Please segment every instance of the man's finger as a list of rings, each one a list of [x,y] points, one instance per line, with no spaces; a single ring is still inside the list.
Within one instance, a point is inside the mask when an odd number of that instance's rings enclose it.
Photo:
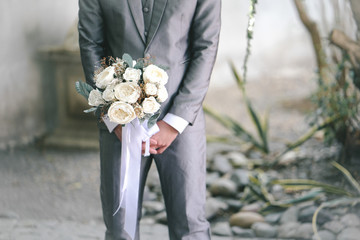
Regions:
[[[169,146],[165,146],[161,147],[157,149],[157,153],[160,154],[164,152],[167,148]]]

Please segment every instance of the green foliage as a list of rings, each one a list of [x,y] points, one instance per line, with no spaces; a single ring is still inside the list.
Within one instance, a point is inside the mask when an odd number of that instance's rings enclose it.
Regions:
[[[335,66],[335,73],[331,81],[326,83],[320,78],[318,81],[318,88],[311,98],[318,108],[312,113],[310,125],[315,126],[325,119],[332,118],[337,118],[337,121],[330,124],[324,129],[325,135],[325,142],[330,144],[335,140],[337,140],[345,145],[348,140],[348,136],[353,134],[360,129],[359,112],[359,105],[360,101],[358,89],[354,86],[355,75],[351,67],[349,59],[345,52],[340,63]]]
[[[133,67],[133,60],[131,56],[129,54],[125,53],[126,54],[123,54],[122,58],[126,63],[129,67]]]
[[[150,117],[148,121],[148,125],[147,123],[149,129],[154,126],[157,122],[157,120],[159,117],[161,113],[160,109],[159,111]]]
[[[86,100],[88,99],[89,95],[89,94],[93,89],[93,87],[85,82],[81,81],[77,81],[75,84],[76,91],[80,94],[86,98]]]

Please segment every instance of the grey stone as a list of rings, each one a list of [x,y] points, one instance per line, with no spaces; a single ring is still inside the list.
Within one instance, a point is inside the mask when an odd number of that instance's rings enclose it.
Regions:
[[[222,200],[228,205],[230,211],[231,210],[236,212],[240,210],[243,206],[242,202],[240,200],[232,199],[226,199]]]
[[[246,212],[259,212],[259,210],[260,210],[262,206],[259,202],[254,202],[256,203],[249,204],[242,207],[241,211]]]
[[[217,222],[212,228],[212,233],[219,236],[231,236],[232,234],[232,232],[230,226],[228,222]]]
[[[293,237],[297,238],[306,239],[311,239],[312,235],[313,235],[313,231],[312,224],[310,223],[303,223],[305,224],[301,224],[297,230],[295,236]]]
[[[239,152],[234,151],[229,153],[226,156],[230,161],[232,165],[234,168],[247,167],[249,161],[245,155]]]
[[[277,228],[265,222],[257,222],[253,224],[252,227],[251,227],[254,232],[256,236],[256,237],[267,238],[273,238],[277,236]]]
[[[329,231],[325,230],[322,230],[318,232],[318,235],[320,239],[325,240],[336,240],[336,235]],[[312,239],[314,240],[318,240],[314,234]]]
[[[315,206],[310,206],[300,210],[298,217],[298,220],[302,222],[312,222],[312,219],[314,214],[317,209],[317,207]],[[317,223],[321,225],[324,224],[324,223],[332,220],[332,216],[325,210],[323,210],[319,212],[317,218]]]
[[[281,211],[280,213],[271,213],[265,216],[265,221],[271,224],[277,224],[279,222],[282,215]]]
[[[347,227],[356,227],[360,226],[360,221],[358,216],[352,213],[350,213],[345,215],[340,219],[342,220],[340,220],[343,225]]]
[[[351,228],[347,228],[345,229],[338,235],[337,240],[359,240],[360,236],[360,229],[358,228],[353,227]]]
[[[275,200],[278,200],[283,199],[284,195],[284,190],[282,186],[278,184],[276,184],[272,186],[271,191],[272,195],[273,195]]]
[[[251,229],[246,229],[236,226],[234,226],[230,229],[232,229],[233,234],[239,237],[244,238],[254,238],[255,236],[255,234],[253,230]]]
[[[144,190],[144,194],[143,201],[156,201],[157,199],[157,194],[153,192],[151,192],[148,186],[145,186]]]
[[[334,233],[334,234],[338,234],[339,233],[344,229],[344,225],[339,221],[331,221],[326,223],[325,223],[323,227],[328,230]]]
[[[229,172],[232,170],[232,166],[229,161],[228,158],[221,154],[217,154],[213,159],[213,162],[211,168],[212,171],[216,171],[222,173],[220,174],[224,174]]]
[[[210,172],[212,173],[207,173],[206,178],[206,185],[209,186],[215,182],[220,178],[220,174],[217,172]]]
[[[10,212],[4,212],[0,213],[0,220],[1,218],[6,219],[19,219],[19,217],[16,213],[12,212],[8,211]]]
[[[159,213],[154,217],[156,222],[163,224],[167,224],[167,215],[165,211]]]
[[[150,215],[159,213],[160,212],[165,210],[165,208],[164,203],[156,201],[147,201],[143,202],[143,208],[145,209],[146,213],[146,214],[150,214]]]
[[[209,219],[213,218],[215,216],[222,211],[228,210],[226,209],[228,208],[227,204],[215,198],[208,198],[206,202],[205,210],[206,214],[206,218]]]
[[[297,222],[298,218],[298,208],[295,206],[291,206],[285,211],[281,217],[280,222],[281,223]]]
[[[236,169],[232,172],[231,176],[231,180],[235,182],[239,187],[243,187],[247,185],[248,185],[249,181],[249,172],[248,170],[240,169]]]
[[[297,230],[300,226],[300,223],[296,222],[290,222],[280,225],[280,227],[278,229],[278,238],[296,238],[297,234]]]
[[[263,216],[257,213],[253,212],[239,212],[235,214],[234,214],[231,216],[229,221],[231,226],[238,226],[244,228],[249,228],[256,222],[264,222],[264,220]]]
[[[278,163],[278,164],[283,166],[287,166],[296,162],[297,158],[297,156],[296,152],[292,151],[290,151],[288,152],[282,156]]]
[[[223,178],[220,179],[212,184],[209,189],[212,195],[217,196],[223,196],[228,197],[235,196],[237,192],[237,187],[235,183],[229,179]]]

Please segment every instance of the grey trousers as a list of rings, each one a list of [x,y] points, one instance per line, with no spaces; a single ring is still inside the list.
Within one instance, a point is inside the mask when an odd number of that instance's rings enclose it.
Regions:
[[[139,240],[139,224],[141,217],[141,209],[143,196],[143,192],[147,175],[153,159],[156,164],[160,178],[161,186],[166,208],[168,222],[169,236],[171,240],[210,240],[210,228],[205,216],[206,188],[206,139],[204,130],[195,130],[188,127],[183,133],[179,135],[168,149],[163,154],[142,158],[137,232],[135,239]],[[106,226],[106,240],[127,240],[131,238],[123,231],[124,217],[124,213],[121,209],[115,216],[112,216],[115,209],[118,205],[119,187],[120,160],[121,152],[121,143],[114,133],[109,133],[105,126],[100,126],[100,137],[101,184],[100,189],[104,221]]]

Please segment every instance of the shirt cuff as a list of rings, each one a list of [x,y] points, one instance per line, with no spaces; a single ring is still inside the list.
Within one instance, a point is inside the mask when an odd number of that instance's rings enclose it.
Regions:
[[[103,121],[108,129],[108,130],[111,134],[112,132],[118,125],[118,123],[111,122],[107,114],[105,114],[102,118]]]
[[[189,122],[182,118],[178,116],[171,113],[167,113],[163,119],[163,121],[164,121],[168,124],[174,128],[181,134],[185,129],[188,126]]]

